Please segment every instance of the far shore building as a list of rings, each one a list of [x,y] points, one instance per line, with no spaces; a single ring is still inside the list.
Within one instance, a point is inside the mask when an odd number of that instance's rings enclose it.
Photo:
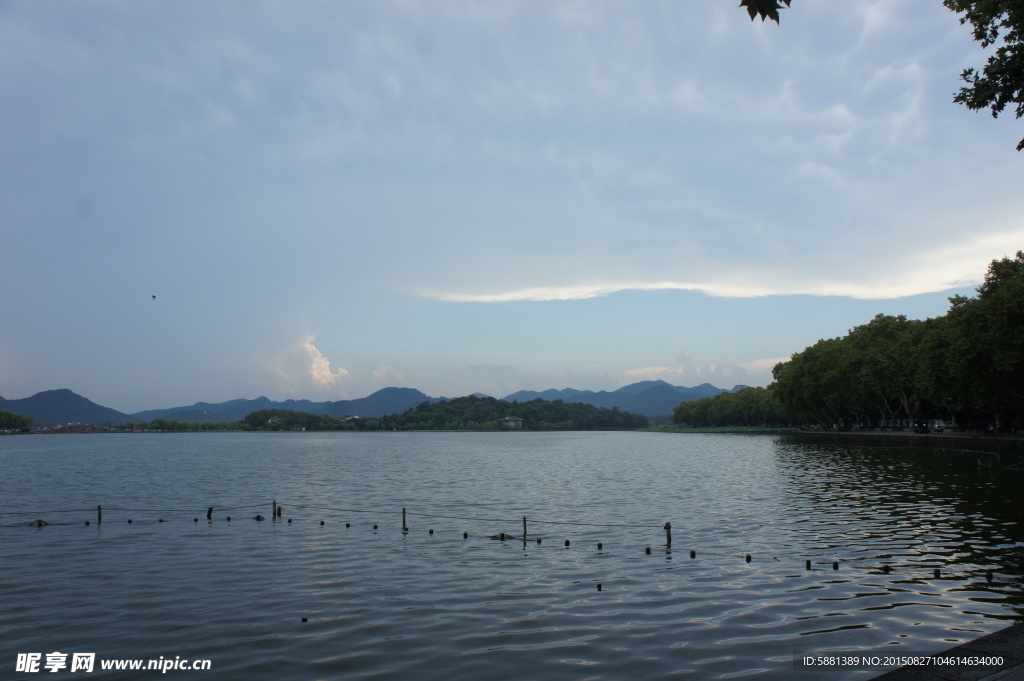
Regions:
[[[500,427],[508,429],[522,429],[524,420],[516,416],[507,416],[502,419],[499,422]]]

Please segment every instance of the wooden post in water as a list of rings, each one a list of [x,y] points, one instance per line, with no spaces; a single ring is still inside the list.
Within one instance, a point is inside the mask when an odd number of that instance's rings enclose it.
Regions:
[[[213,507],[209,507],[208,510],[207,514],[207,518],[208,520],[212,520]]]
[[[98,504],[97,509],[97,523],[100,524],[102,523],[102,506]]]
[[[276,520],[277,514],[277,502],[275,498],[272,503],[272,510],[271,521]]]
[[[523,541],[525,542],[527,538],[527,519],[524,515],[523,520]]]
[[[671,524],[667,521],[664,526],[664,529],[666,533],[666,546],[671,547],[672,540],[671,539]]]
[[[407,533],[408,529],[406,522],[406,508],[403,507],[402,512],[403,515],[402,520],[402,531]]]

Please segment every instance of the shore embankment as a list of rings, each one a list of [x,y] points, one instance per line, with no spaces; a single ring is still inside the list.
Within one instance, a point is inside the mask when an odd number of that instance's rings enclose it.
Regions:
[[[931,680],[960,681],[1024,681],[1024,624],[1017,624],[929,657],[928,663],[915,666],[905,666],[875,677],[874,681],[927,681]],[[991,660],[998,660],[997,664],[986,664]]]
[[[964,449],[991,452],[1007,452],[1024,453],[1024,435],[1003,433],[991,434],[978,431],[956,431],[937,433],[918,433],[910,431],[875,430],[801,430],[793,433],[794,436],[827,442],[901,446],[930,447],[949,449]]]

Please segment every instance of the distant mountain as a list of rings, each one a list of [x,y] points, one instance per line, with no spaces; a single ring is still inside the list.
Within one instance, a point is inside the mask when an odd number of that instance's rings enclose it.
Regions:
[[[502,398],[509,402],[515,401],[524,402],[539,398],[548,401],[561,399],[566,402],[580,402],[606,408],[617,407],[621,410],[651,416],[662,416],[672,414],[674,408],[682,402],[698,400],[728,391],[706,383],[690,388],[672,385],[662,380],[653,380],[631,384],[614,391],[583,391],[572,389],[555,390],[551,389],[540,392],[530,391],[520,391]]]
[[[60,389],[41,392],[27,398],[8,400],[0,397],[0,408],[25,416],[32,416],[33,426],[60,425],[71,423],[84,423],[98,425],[126,420],[126,415],[118,411],[96,404],[68,389]]]
[[[254,399],[237,399],[219,403],[200,402],[187,406],[149,410],[128,414],[96,404],[68,389],[44,391],[27,398],[10,400],[0,397],[0,408],[32,418],[35,426],[83,423],[102,425],[138,421],[149,422],[159,418],[184,422],[210,423],[242,421],[249,413],[264,409],[282,409],[334,416],[358,416],[377,417],[402,413],[425,402],[438,403],[448,399],[431,397],[413,388],[388,387],[362,398],[348,400],[317,402],[302,400],[273,401],[264,396]],[[706,383],[692,388],[673,386],[661,380],[635,383],[613,391],[584,391],[572,389],[516,392],[502,399],[507,402],[527,402],[538,398],[549,401],[577,402],[649,416],[669,415],[680,402],[697,400],[727,391]]]
[[[332,410],[325,412],[335,416],[355,415],[362,416],[381,416],[400,413],[415,407],[424,402],[438,403],[446,398],[433,398],[418,390],[409,388],[390,387],[378,391],[366,397],[353,400],[334,402]]]
[[[382,416],[401,413],[424,402],[436,403],[444,398],[433,398],[418,390],[409,388],[390,387],[378,391],[366,397],[350,400],[315,402],[308,400],[297,400],[273,401],[263,396],[252,400],[238,399],[218,404],[198,403],[188,406],[144,411],[129,415],[126,420],[137,421],[151,421],[157,418],[200,423],[235,422],[243,419],[251,412],[267,409],[282,409],[334,416]]]

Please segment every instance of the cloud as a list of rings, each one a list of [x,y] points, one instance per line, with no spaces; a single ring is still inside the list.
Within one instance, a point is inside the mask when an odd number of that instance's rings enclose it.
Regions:
[[[633,382],[647,380],[667,380],[669,383],[676,379],[681,379],[686,373],[686,369],[674,369],[670,367],[645,367],[627,370],[624,373],[629,382]]]
[[[295,396],[366,390],[404,377],[423,390],[476,391],[481,382],[543,389],[561,382],[600,390],[627,378],[666,377],[678,384],[768,375],[768,358],[815,340],[828,320],[805,310],[835,307],[829,334],[859,322],[860,299],[894,298],[979,283],[988,262],[1024,246],[1024,196],[1020,191],[1019,121],[971,112],[950,102],[962,69],[977,64],[980,50],[956,17],[938,2],[805,0],[778,25],[752,23],[731,3],[476,0],[298,3],[222,0],[216,3],[63,3],[58,13],[42,2],[0,3],[0,88],[11,105],[0,107],[0,152],[11,170],[0,180],[0,221],[9,226],[0,258],[0,283],[25,290],[26,325],[47,333],[6,335],[4,353],[22,358],[23,385],[44,379],[48,356],[61,357],[66,371],[94,371],[107,380],[122,357],[104,354],[118,329],[110,319],[85,320],[82,300],[108,300],[128,282],[156,281],[190,307],[171,333],[130,316],[131,325],[161,330],[133,346],[183,362],[162,366],[170,380],[147,382],[160,391],[199,359],[182,340],[204,339],[207,366],[220,365],[260,392],[250,374]],[[781,311],[746,334],[711,310],[744,308],[736,299],[770,297],[753,304]],[[294,334],[290,328],[345,338],[345,354]],[[189,390],[227,390],[230,383],[211,373]],[[655,295],[656,291],[698,291],[717,298]],[[254,359],[255,372],[212,353]],[[783,300],[785,294],[842,297],[846,300]],[[701,354],[672,362],[679,343]],[[641,308],[684,300],[687,310]],[[581,300],[582,305],[500,304]],[[138,259],[141,251],[166,254],[154,263]],[[46,250],[46,263],[16,256]],[[626,324],[623,302],[637,314]]]
[[[788,361],[789,357],[779,358],[763,358],[738,362],[730,360],[717,363],[708,363],[700,364],[696,355],[688,350],[683,350],[677,355],[677,360],[681,367],[667,370],[668,375],[688,376],[692,385],[700,382],[721,383],[725,382],[758,385],[766,385],[772,381],[771,369],[780,362]],[[718,387],[731,387],[725,384]]]
[[[770,372],[777,364],[789,361],[790,356],[785,357],[769,358],[752,360],[744,362],[740,362],[736,365],[749,372],[755,374],[757,373]]]
[[[311,394],[329,395],[336,398],[348,398],[347,388],[353,377],[349,371],[340,367],[332,369],[330,361],[315,344],[315,336],[309,335],[278,353],[269,372],[275,381],[278,390],[287,395],[307,397]]]
[[[308,357],[308,374],[315,388],[328,388],[340,383],[348,378],[350,374],[346,369],[339,367],[336,371],[332,372],[329,361],[313,343],[315,336],[309,336],[304,340],[303,347]]]
[[[406,380],[402,372],[393,367],[386,366],[373,371],[373,375],[374,381],[378,384],[392,386],[396,384],[401,385],[405,384]]]
[[[415,293],[422,297],[448,302],[466,303],[550,302],[599,298],[626,291],[662,291],[671,290],[698,291],[714,297],[733,298],[753,298],[777,295],[839,296],[867,300],[894,299],[979,284],[991,258],[1013,253],[1024,240],[1024,229],[995,233],[983,233],[958,239],[956,243],[946,243],[943,237],[898,247],[899,259],[893,262],[892,253],[880,253],[869,259],[866,255],[861,265],[845,279],[810,267],[799,269],[772,264],[748,265],[742,271],[701,282],[689,281],[614,281],[518,288],[489,292],[473,292],[422,290]]]

